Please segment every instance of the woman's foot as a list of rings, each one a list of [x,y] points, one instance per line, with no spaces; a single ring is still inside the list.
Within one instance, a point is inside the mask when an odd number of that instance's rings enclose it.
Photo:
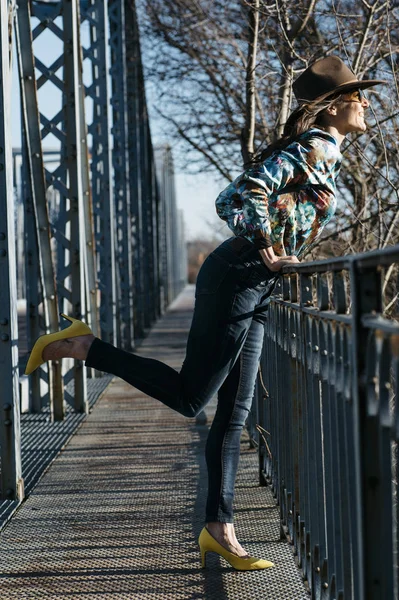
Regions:
[[[206,524],[206,527],[209,532],[225,549],[241,558],[245,558],[249,556],[248,554],[240,544],[237,539],[235,534],[234,525],[231,523],[211,522]]]
[[[89,334],[61,340],[55,341],[44,348],[42,355],[44,361],[52,360],[56,360],[69,357],[80,360],[86,360],[88,352],[92,343],[96,339],[94,335]]]

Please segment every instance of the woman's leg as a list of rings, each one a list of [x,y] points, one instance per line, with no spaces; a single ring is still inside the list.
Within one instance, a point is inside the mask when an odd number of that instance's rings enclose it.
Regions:
[[[161,362],[126,352],[96,338],[90,348],[86,361],[86,365],[118,376],[140,390],[186,416],[195,416],[217,392],[233,367],[244,343],[252,320],[253,311],[260,293],[254,289],[238,284],[244,272],[240,265],[233,265],[213,252],[204,263],[197,280],[195,308],[187,345],[186,357],[180,373]]]
[[[244,552],[236,540],[232,520],[232,505],[239,454],[239,439],[252,398],[257,366],[263,338],[264,307],[262,303],[270,294],[277,278],[264,267],[255,249],[250,256],[237,256],[225,251],[228,241],[209,256],[198,275],[195,308],[187,346],[187,354],[180,373],[158,361],[138,356],[118,349],[97,339],[87,341],[89,352],[83,347],[83,355],[76,349],[71,353],[58,356],[71,356],[86,361],[86,365],[114,374],[184,415],[195,416],[221,387],[216,418],[212,426],[207,447],[207,454],[209,469],[209,495],[207,513],[208,526],[213,535],[231,551],[241,556]],[[78,344],[79,337],[71,340],[71,346]],[[240,361],[236,362],[245,345]],[[246,344],[249,330],[250,336]]]
[[[254,389],[263,342],[264,334],[264,327],[262,323],[254,320],[251,325],[245,343],[238,359],[219,391],[217,410],[209,434],[206,447],[206,457],[208,469],[208,497],[206,511],[206,522],[215,521],[229,523],[233,522],[233,509],[234,485],[238,466],[240,450],[240,439],[244,425],[252,404]]]
[[[239,556],[248,555],[236,539],[233,523],[233,511],[234,489],[239,460],[241,434],[252,403],[254,389],[264,336],[264,312],[263,317],[252,321],[245,343],[238,359],[219,391],[217,411],[210,430],[206,447],[206,459],[208,471],[208,495],[206,509],[206,521],[209,532],[228,550]]]

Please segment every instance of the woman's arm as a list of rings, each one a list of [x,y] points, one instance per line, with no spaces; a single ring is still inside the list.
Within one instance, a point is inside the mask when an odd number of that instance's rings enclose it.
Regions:
[[[264,263],[272,272],[278,272],[284,266],[296,264],[300,262],[295,255],[279,257],[275,255],[273,248],[269,246],[269,248],[260,249],[259,252]]]
[[[269,217],[267,213],[267,218],[264,219],[263,225],[263,229],[258,229],[254,230],[253,243],[258,250],[264,263],[271,271],[276,272],[280,270],[284,265],[299,263],[299,261],[297,257],[293,255],[289,256],[277,256],[274,251],[271,239],[272,235]],[[248,195],[251,199],[252,204],[256,200],[258,204],[263,203],[266,208],[267,206],[267,196],[266,192],[251,182],[247,182],[242,192],[243,196]]]
[[[303,157],[305,149],[297,142],[290,152],[286,151],[281,151],[277,154],[270,157],[263,163],[245,171],[234,183],[242,205],[242,216],[246,231],[246,236],[259,248],[272,245],[276,239],[274,227],[283,227],[288,215],[287,210],[281,211],[273,220],[273,230],[269,213],[269,203],[277,193],[286,188],[294,189],[299,187],[305,183],[307,178],[306,163]]]
[[[340,153],[335,143],[324,139],[319,135],[312,132],[309,137],[293,142],[284,149],[276,152],[267,158],[263,163],[255,165],[243,173],[220,194],[216,201],[216,209],[219,217],[225,220],[234,234],[243,236],[252,241],[259,250],[272,250],[261,253],[265,264],[277,270],[290,261],[296,263],[296,259],[274,255],[272,245],[280,255],[279,248],[284,249],[284,233],[287,221],[296,207],[295,196],[289,203],[289,196],[300,191],[309,196],[306,203],[314,204],[314,214],[319,214],[321,201],[328,197],[329,213],[333,212],[335,195],[334,179],[340,164]],[[299,229],[304,230],[304,246],[307,242],[305,232],[312,226],[311,211],[305,205],[306,214],[301,221]],[[318,190],[325,189],[325,198],[319,191],[314,199],[309,191],[313,188]],[[278,200],[282,192],[288,197],[282,203]],[[321,221],[314,224],[318,232],[322,225]],[[273,207],[272,218],[269,212],[269,207]]]
[[[261,164],[257,164],[245,171],[219,195],[216,201],[216,210],[219,217],[224,220],[235,235],[243,235],[252,241],[256,246],[263,247],[272,245],[271,238],[272,233],[268,207],[270,198],[277,192],[284,188],[303,184],[308,176],[308,169],[306,163],[306,157],[307,149],[298,142],[293,142],[289,147],[272,155]]]

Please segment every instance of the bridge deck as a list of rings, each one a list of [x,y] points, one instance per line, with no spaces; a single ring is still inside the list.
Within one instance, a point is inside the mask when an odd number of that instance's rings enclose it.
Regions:
[[[309,598],[287,543],[279,540],[279,514],[270,490],[257,486],[257,457],[244,435],[236,501],[236,525],[239,539],[249,551],[274,561],[277,567],[263,572],[245,573],[235,572],[221,559],[212,554],[206,570],[201,569],[196,539],[202,526],[206,485],[204,447],[209,424],[199,424],[184,418],[132,388],[119,379],[114,379],[92,412],[0,535],[0,596],[2,600],[30,598],[80,598],[87,597],[125,599],[199,599],[304,600]],[[190,286],[180,296],[171,309],[154,327],[140,349],[141,353],[161,358],[177,368],[181,364],[192,310],[193,294]],[[215,407],[209,406],[208,418]]]

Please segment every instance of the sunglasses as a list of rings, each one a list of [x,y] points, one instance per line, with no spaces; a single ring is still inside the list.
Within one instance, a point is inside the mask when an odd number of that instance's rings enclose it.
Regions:
[[[353,91],[346,94],[345,95],[345,99],[344,97],[343,102],[357,102],[361,103],[365,97],[363,93],[360,89],[358,89]]]

